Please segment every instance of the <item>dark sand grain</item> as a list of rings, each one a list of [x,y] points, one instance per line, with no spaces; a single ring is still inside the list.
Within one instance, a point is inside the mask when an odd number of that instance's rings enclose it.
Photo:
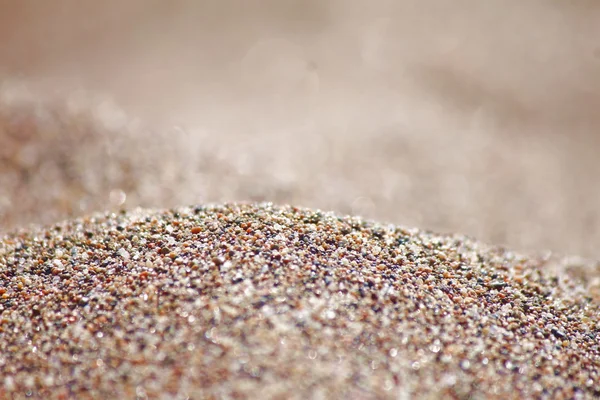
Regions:
[[[562,267],[550,268],[551,261],[529,258],[459,236],[445,236],[316,211],[286,207],[232,204],[160,211],[137,211],[94,216],[5,236],[0,243],[0,397],[89,398],[242,398],[592,398],[600,396],[599,289],[588,281],[569,278]]]

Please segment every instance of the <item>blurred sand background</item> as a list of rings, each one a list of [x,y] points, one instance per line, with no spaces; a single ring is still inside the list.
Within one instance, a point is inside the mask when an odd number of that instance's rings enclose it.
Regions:
[[[45,223],[95,210],[237,200],[274,201],[361,215],[378,220],[444,232],[459,232],[521,250],[546,250],[600,259],[600,3],[593,1],[340,1],[306,0],[234,1],[59,1],[49,2],[0,0],[0,231],[31,223]]]

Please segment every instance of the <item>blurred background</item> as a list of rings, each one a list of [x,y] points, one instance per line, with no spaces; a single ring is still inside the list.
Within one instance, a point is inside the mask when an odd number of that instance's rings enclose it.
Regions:
[[[324,209],[434,231],[462,233],[519,250],[551,251],[600,258],[600,3],[593,1],[430,1],[288,0],[58,1],[0,0],[0,232],[33,223],[47,223],[100,210],[228,201],[270,201]]]

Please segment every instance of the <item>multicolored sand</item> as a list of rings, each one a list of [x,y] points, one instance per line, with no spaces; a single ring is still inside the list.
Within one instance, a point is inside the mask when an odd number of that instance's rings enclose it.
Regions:
[[[271,205],[231,204],[156,211],[141,210],[92,216],[42,228],[32,228],[0,239],[0,397],[89,398],[586,398],[600,397],[600,290],[584,279],[570,278],[563,266],[550,267],[549,260],[529,258],[460,236],[446,236],[317,211]]]
[[[352,1],[189,2],[147,0],[37,3],[0,0],[0,390],[0,398],[415,398],[600,398],[599,355],[600,264],[554,255],[560,253],[600,259],[600,135],[599,23],[600,2],[428,2]],[[481,241],[364,221],[355,216],[441,232],[462,232]],[[301,209],[260,203],[264,201],[308,207]],[[183,205],[226,204],[156,211]],[[523,253],[515,253],[482,243],[494,243]]]

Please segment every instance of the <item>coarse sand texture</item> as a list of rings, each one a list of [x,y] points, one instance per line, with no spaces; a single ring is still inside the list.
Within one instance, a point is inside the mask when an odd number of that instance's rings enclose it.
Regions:
[[[598,398],[600,394],[599,296],[574,279],[552,276],[543,259],[526,257],[460,236],[446,236],[317,211],[270,205],[230,204],[155,211],[140,210],[96,215],[43,228],[33,228],[4,236],[0,241],[0,398],[211,398],[507,398]]]

